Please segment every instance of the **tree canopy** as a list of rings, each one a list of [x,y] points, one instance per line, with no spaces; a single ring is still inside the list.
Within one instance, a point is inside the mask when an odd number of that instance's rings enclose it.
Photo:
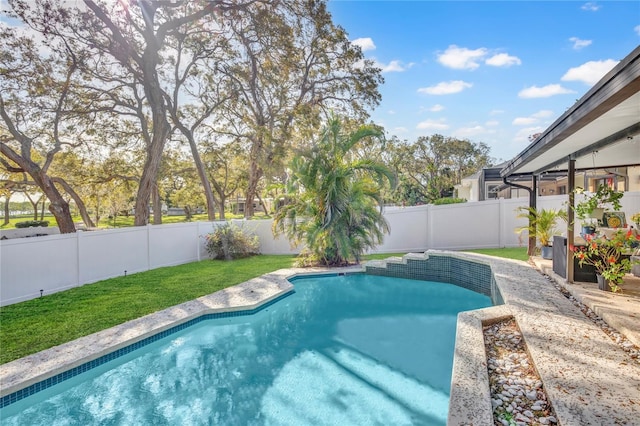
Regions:
[[[134,213],[136,226],[162,222],[161,206],[179,206],[188,213],[204,207],[209,219],[224,218],[225,206],[231,198],[246,198],[245,216],[253,215],[253,200],[279,196],[289,176],[287,166],[296,153],[314,149],[321,126],[334,113],[341,117],[341,127],[367,122],[369,112],[381,102],[378,86],[383,82],[381,71],[350,40],[344,29],[334,23],[324,0],[244,0],[115,2],[108,0],[84,0],[76,2],[8,0],[8,18],[0,23],[0,189],[6,197],[28,188],[46,198],[62,232],[75,232],[70,207],[76,208],[87,226],[93,226],[101,216]],[[398,178],[400,185],[393,192],[387,183],[380,196],[387,202],[410,204],[426,203],[449,194],[459,179],[491,163],[487,145],[433,134],[413,142],[367,137],[349,149],[348,160],[385,164]],[[384,128],[368,124],[368,130],[384,133]],[[348,189],[365,192],[369,186]]]

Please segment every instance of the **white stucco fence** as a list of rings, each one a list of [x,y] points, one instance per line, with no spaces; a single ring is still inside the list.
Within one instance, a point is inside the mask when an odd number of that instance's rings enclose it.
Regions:
[[[197,222],[189,223],[127,228],[4,240],[0,241],[0,306],[31,299],[47,294],[117,276],[206,259],[207,255],[203,236],[223,222]],[[390,226],[390,233],[374,251],[379,253],[416,252],[432,249],[456,250],[461,249],[511,247],[526,245],[526,236],[519,237],[514,231],[516,227],[526,224],[526,220],[516,218],[518,207],[527,206],[527,199],[504,199],[439,206],[429,205],[403,208],[399,207],[386,208],[384,214]],[[262,254],[293,254],[298,252],[283,235],[274,239],[271,230],[272,220],[233,221],[259,237]],[[628,221],[632,214],[640,211],[640,192],[629,192],[621,199]],[[538,197],[538,208],[562,208],[567,196]]]

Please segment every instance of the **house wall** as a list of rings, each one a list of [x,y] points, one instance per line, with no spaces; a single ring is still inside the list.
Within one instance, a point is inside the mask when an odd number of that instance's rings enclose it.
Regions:
[[[0,241],[0,306],[31,299],[44,295],[109,278],[157,268],[207,259],[204,236],[223,222],[218,221],[146,226],[26,238],[20,238]],[[526,224],[526,219],[517,218],[518,208],[527,205],[527,199],[502,199],[437,206],[395,207],[386,208],[384,214],[391,231],[373,251],[379,253],[418,252],[430,249],[447,249],[451,250],[481,248],[515,247],[527,245],[526,236],[516,234],[515,229]],[[272,220],[234,220],[233,222],[259,237],[262,254],[294,254],[299,252],[301,247],[292,246],[284,236],[272,237]],[[640,211],[640,192],[627,192],[621,200],[628,221],[632,214]],[[566,196],[538,197],[538,208],[566,209]],[[576,222],[576,233],[581,230]]]

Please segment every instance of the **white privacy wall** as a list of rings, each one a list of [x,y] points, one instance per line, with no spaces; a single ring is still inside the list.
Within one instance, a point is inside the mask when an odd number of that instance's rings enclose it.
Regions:
[[[40,297],[40,290],[47,294],[109,278],[151,269],[207,259],[204,236],[223,222],[218,221],[160,225],[45,236],[33,238],[19,238],[0,241],[0,306]],[[513,247],[527,245],[526,234],[520,236],[515,233],[515,228],[526,224],[526,219],[517,219],[518,207],[527,206],[527,199],[501,199],[439,206],[393,207],[386,208],[384,214],[391,231],[374,251],[380,253],[398,253],[431,249],[459,249]],[[234,220],[233,223],[258,236],[262,254],[294,254],[299,252],[300,247],[293,247],[283,234],[274,239],[271,220]],[[632,214],[640,211],[640,192],[627,192],[621,201],[628,221]],[[567,195],[538,197],[538,208],[566,208]],[[576,222],[576,233],[580,224]]]

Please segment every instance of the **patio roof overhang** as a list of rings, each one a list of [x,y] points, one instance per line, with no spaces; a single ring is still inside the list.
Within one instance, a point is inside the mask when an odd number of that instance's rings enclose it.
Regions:
[[[507,177],[517,175],[539,175],[546,172],[567,170],[569,160],[575,160],[575,170],[640,165],[640,45],[609,72],[591,89],[549,127],[524,150],[507,163],[501,171],[501,177]]]

